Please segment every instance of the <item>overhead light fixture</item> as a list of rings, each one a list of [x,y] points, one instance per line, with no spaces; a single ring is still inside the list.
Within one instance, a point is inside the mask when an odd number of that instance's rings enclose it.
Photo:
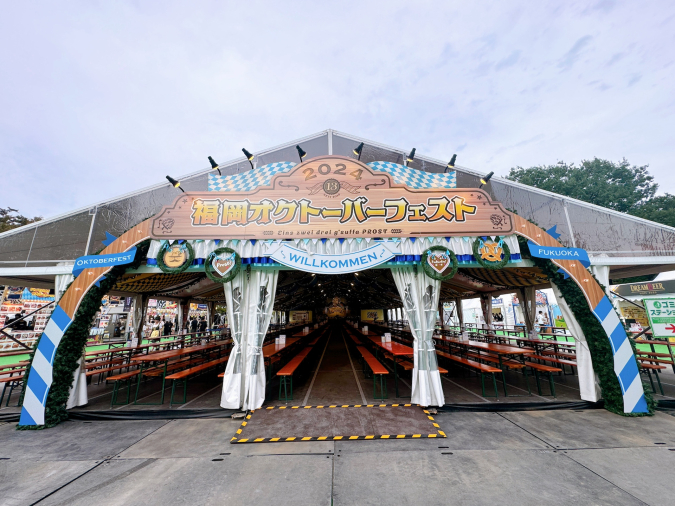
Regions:
[[[406,158],[406,165],[409,163],[413,162],[416,150],[416,148],[413,148]]]
[[[250,164],[252,170],[254,167],[252,161],[254,159],[254,155],[244,148],[242,148],[242,150]]]
[[[299,155],[300,161],[302,164],[302,159],[308,154],[298,145],[296,145],[296,149],[297,149]]]
[[[184,192],[185,192],[183,188],[180,187],[180,182],[167,175],[166,178],[171,184],[174,188],[177,188]]]
[[[445,172],[449,169],[454,169],[457,156],[458,155],[454,154],[453,155],[451,159],[448,163],[444,172]]]
[[[492,170],[486,177],[480,179],[481,184],[478,188],[482,188],[482,186],[487,184],[490,180],[494,173]]]
[[[362,141],[352,152],[359,157],[356,159],[360,161],[360,159],[364,145],[364,144]]]
[[[208,156],[208,159],[210,163],[213,170],[218,170],[220,176],[222,174],[219,167],[219,166],[214,160],[211,156]]]

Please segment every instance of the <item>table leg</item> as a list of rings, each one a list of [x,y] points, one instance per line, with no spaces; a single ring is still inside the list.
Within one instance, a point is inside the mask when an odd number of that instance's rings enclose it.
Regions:
[[[142,378],[143,368],[143,362],[140,363],[139,373],[137,381],[137,386],[135,395],[134,404],[135,406],[137,403],[140,386],[140,383]]]
[[[394,354],[394,356],[393,360],[394,366],[395,389],[396,396],[398,399],[399,395],[398,383],[397,364],[397,358]]]
[[[503,386],[504,390],[505,396],[509,396],[508,395],[506,387],[506,382],[503,365],[502,362],[502,355],[498,353],[499,367],[502,371]]]
[[[161,403],[163,406],[165,391],[165,383],[167,372],[168,363],[168,359],[167,359],[164,364],[164,369],[162,377],[162,384],[161,399]]]

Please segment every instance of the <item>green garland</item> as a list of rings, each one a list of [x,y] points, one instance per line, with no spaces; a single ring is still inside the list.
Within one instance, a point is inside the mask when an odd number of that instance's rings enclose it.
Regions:
[[[528,239],[518,236],[522,258],[528,258],[547,275],[550,280],[557,285],[579,324],[586,338],[591,355],[594,370],[599,379],[605,408],[611,412],[625,416],[643,416],[647,414],[637,413],[623,413],[623,398],[619,382],[614,371],[613,355],[609,338],[601,324],[593,314],[582,291],[572,278],[565,279],[563,275],[558,272],[558,267],[549,260],[533,257],[529,254]],[[649,415],[653,414],[656,406],[649,385],[643,381],[643,388],[649,411]]]
[[[147,240],[137,245],[137,251],[134,261],[130,264],[113,267],[100,283],[100,287],[93,286],[83,298],[70,326],[66,330],[56,351],[53,367],[53,382],[49,391],[45,408],[45,424],[41,426],[27,426],[17,425],[17,429],[28,430],[48,428],[68,419],[66,405],[78,363],[88,339],[92,321],[96,313],[100,308],[101,300],[115,285],[118,279],[129,269],[137,269],[146,257],[151,241]],[[28,382],[27,376],[24,383]]]
[[[484,268],[492,270],[498,270],[504,268],[510,259],[510,249],[505,241],[502,242],[503,254],[502,260],[498,262],[494,262],[483,260],[479,250],[482,242],[483,242],[481,238],[477,238],[473,243],[473,255],[478,263]]]
[[[425,274],[429,277],[436,280],[442,281],[450,279],[457,273],[459,265],[457,258],[454,252],[448,248],[438,245],[432,246],[422,252],[421,257],[421,263]],[[446,275],[442,275],[432,268],[428,263],[427,259],[432,251],[440,251],[449,255],[452,265],[452,269],[450,273]]]
[[[204,268],[206,276],[211,280],[217,283],[226,283],[234,279],[241,266],[241,258],[237,252],[231,248],[223,247],[215,250],[210,254],[206,260]],[[213,272],[213,268],[212,263],[215,257],[221,254],[234,254],[235,260],[235,265],[224,277],[216,276]]]
[[[161,247],[156,259],[158,267],[164,272],[170,274],[175,274],[182,273],[190,267],[194,259],[194,251],[189,242],[186,241],[179,246],[187,246],[188,257],[185,263],[178,267],[174,267],[174,268],[166,266],[163,258],[165,253],[174,246],[166,243]]]

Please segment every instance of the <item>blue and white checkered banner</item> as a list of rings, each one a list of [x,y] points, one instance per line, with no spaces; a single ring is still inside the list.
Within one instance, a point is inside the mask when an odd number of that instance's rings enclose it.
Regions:
[[[613,353],[614,371],[619,381],[624,401],[624,413],[647,413],[648,409],[637,363],[630,343],[623,326],[609,299],[605,295],[593,310],[594,315],[600,322],[609,338]]]
[[[404,184],[411,188],[420,189],[447,188],[456,188],[456,171],[445,173],[434,173],[426,172],[391,162],[377,161],[366,164],[371,168],[377,171],[385,172],[392,176],[395,183]]]
[[[28,426],[44,424],[45,416],[45,407],[48,393],[53,380],[52,373],[55,354],[63,335],[72,322],[72,321],[60,306],[56,306],[40,340],[34,355],[26,387],[19,424]]]

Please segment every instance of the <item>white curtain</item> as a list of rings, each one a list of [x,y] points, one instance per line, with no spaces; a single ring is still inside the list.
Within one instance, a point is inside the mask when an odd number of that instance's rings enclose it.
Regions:
[[[256,409],[262,406],[265,396],[265,386],[266,382],[264,360],[262,353],[262,346],[271,319],[279,270],[251,270],[248,284],[245,323],[246,340],[245,383],[242,410]]]
[[[243,396],[241,391],[242,361],[243,334],[244,320],[244,293],[248,274],[245,269],[241,269],[232,281],[224,284],[227,316],[233,345],[227,364],[223,382],[223,388],[221,398],[221,408],[238,409],[242,404],[241,400]]]
[[[569,307],[564,299],[560,290],[552,281],[551,286],[570,333],[575,337],[577,361],[577,367],[581,400],[596,402],[601,398],[599,385],[593,367],[590,351],[584,334],[572,311]]]
[[[265,389],[265,373],[261,347],[270,322],[279,270],[248,270],[242,269],[232,281],[224,284],[228,320],[233,344],[223,380],[223,388],[221,398],[221,407],[231,409],[258,409],[264,401]]]
[[[412,387],[411,402],[426,406],[434,405],[439,406],[444,406],[444,395],[434,347],[432,337],[435,326],[436,316],[439,298],[440,282],[425,275],[422,270],[411,265],[391,269],[393,277],[404,306],[410,329],[414,339],[414,366],[412,378]]]

